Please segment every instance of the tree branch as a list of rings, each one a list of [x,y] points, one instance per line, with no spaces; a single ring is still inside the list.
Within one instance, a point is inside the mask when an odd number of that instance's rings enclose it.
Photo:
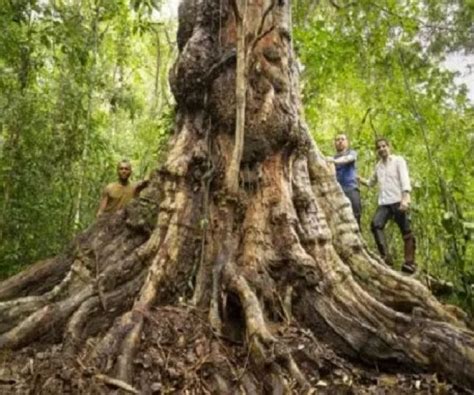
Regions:
[[[102,374],[96,374],[96,378],[102,381],[106,384],[116,387],[133,394],[140,394],[140,392],[132,386],[121,380],[115,379],[106,375]]]
[[[348,8],[357,4],[357,2],[356,1],[348,3],[348,4],[342,6],[342,5],[337,4],[335,0],[329,0],[330,4],[334,7],[339,10],[343,9]]]

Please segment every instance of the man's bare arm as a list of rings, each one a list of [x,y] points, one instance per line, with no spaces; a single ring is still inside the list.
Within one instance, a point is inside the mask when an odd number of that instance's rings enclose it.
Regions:
[[[377,179],[376,177],[376,173],[375,173],[368,179],[364,178],[360,176],[357,176],[357,181],[358,179],[359,183],[367,187],[373,187],[376,183]]]
[[[140,181],[136,183],[134,194],[135,197],[137,197],[143,189],[145,189],[149,184],[149,180],[147,179]]]
[[[97,212],[96,217],[97,218],[101,215],[102,215],[104,211],[107,206],[108,200],[108,194],[106,190],[103,191],[99,205],[99,208]]]

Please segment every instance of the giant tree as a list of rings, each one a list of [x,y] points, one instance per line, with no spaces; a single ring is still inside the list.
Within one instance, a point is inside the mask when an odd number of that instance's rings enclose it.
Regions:
[[[41,356],[42,360],[60,355],[65,366],[79,366],[82,372],[101,371],[95,377],[132,392],[146,385],[134,371],[155,364],[170,373],[169,352],[165,362],[147,362],[151,348],[147,340],[179,311],[191,320],[195,314],[200,320],[190,340],[180,336],[180,328],[170,328],[177,338],[176,353],[183,342],[214,342],[207,354],[197,344],[193,352],[182,356],[182,365],[193,364],[187,372],[200,373],[208,391],[227,393],[238,389],[249,393],[311,388],[326,368],[321,352],[323,345],[352,360],[376,361],[381,367],[396,364],[439,372],[459,384],[474,389],[474,334],[465,326],[462,311],[441,305],[423,285],[384,266],[381,260],[368,250],[332,170],[311,139],[300,111],[297,71],[292,48],[290,3],[284,0],[182,0],[179,11],[178,56],[169,80],[177,103],[174,132],[166,162],[154,174],[150,188],[125,210],[101,219],[74,242],[63,255],[40,263],[0,285],[1,349],[43,348],[47,340],[57,343]],[[236,373],[222,349],[223,341],[230,348],[244,346],[248,353],[240,361],[242,369]],[[153,346],[160,350],[166,345],[161,334]],[[167,307],[155,315],[157,306]]]

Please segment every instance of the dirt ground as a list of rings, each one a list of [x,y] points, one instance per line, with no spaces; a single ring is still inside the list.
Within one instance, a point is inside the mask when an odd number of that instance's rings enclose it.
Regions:
[[[140,349],[134,361],[134,383],[130,386],[113,378],[113,371],[106,375],[87,366],[83,354],[72,360],[63,360],[60,344],[49,345],[44,341],[18,351],[0,353],[0,394],[124,394],[128,393],[145,394],[202,394],[243,393],[243,389],[256,394],[303,393],[301,386],[289,376],[285,369],[280,370],[286,388],[282,387],[281,380],[274,380],[275,360],[260,368],[254,367],[249,359],[249,353],[244,344],[233,336],[219,337],[215,335],[199,312],[187,306],[162,307],[147,314]],[[296,362],[313,388],[314,394],[468,394],[472,392],[454,386],[436,375],[423,373],[393,373],[383,372],[375,366],[370,366],[349,362],[335,354],[331,349],[318,343],[309,331],[291,325],[279,329],[279,339],[292,353]],[[88,339],[85,353],[93,347],[97,339]]]

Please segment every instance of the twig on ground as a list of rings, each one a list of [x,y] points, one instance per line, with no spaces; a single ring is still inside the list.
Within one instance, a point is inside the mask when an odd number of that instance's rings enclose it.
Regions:
[[[100,380],[107,384],[111,385],[129,392],[135,394],[139,395],[141,391],[139,391],[132,386],[121,380],[115,379],[106,375],[102,374],[97,374],[95,377]]]

